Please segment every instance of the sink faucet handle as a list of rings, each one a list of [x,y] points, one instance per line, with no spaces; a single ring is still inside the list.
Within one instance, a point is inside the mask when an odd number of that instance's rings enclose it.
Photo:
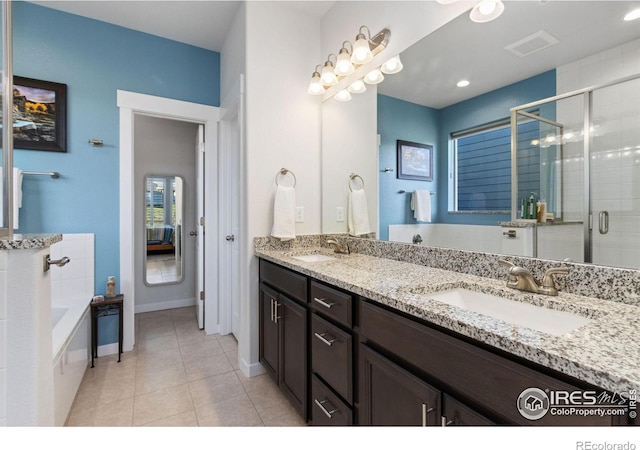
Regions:
[[[498,262],[500,265],[508,268],[512,268],[516,265],[508,261],[503,259],[499,259]]]
[[[546,271],[543,277],[540,288],[539,287],[539,292],[549,295],[558,295],[558,292],[553,275],[557,274],[560,275],[560,274],[565,275],[569,273],[569,268],[565,267],[558,267],[554,268],[551,268]]]

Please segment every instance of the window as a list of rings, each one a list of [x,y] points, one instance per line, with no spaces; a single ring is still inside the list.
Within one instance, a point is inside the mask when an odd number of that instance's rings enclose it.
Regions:
[[[450,200],[450,208],[454,211],[490,211],[511,212],[511,130],[509,121],[502,121],[485,127],[460,132],[452,134],[453,153],[451,160],[450,181],[450,191],[454,194]],[[519,152],[518,159],[519,180],[530,180],[525,190],[537,192],[539,181],[539,148],[530,144],[533,140],[539,138],[539,122],[529,121],[518,125]]]

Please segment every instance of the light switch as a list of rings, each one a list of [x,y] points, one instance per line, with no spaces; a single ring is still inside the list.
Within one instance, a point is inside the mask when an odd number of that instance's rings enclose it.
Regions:
[[[304,207],[296,207],[296,211],[295,220],[299,223],[304,222]]]
[[[342,207],[337,207],[336,210],[336,221],[339,222],[344,222],[344,208]]]

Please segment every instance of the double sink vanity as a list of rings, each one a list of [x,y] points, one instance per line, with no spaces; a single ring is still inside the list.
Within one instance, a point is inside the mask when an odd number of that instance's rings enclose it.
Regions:
[[[635,338],[640,327],[637,305],[566,292],[573,289],[562,278],[574,276],[584,277],[583,268],[572,269],[552,267],[534,268],[544,282],[527,287],[527,279],[535,280],[517,259],[499,262],[499,256],[379,242],[342,236],[308,236],[286,244],[269,238],[256,238],[255,253],[260,262],[260,361],[302,417],[311,425],[520,425],[603,426],[635,424],[635,395],[640,386],[640,345]],[[560,291],[545,295],[530,291],[552,283],[555,290],[554,274]],[[606,413],[578,414],[575,410],[609,406]],[[524,403],[539,400],[539,392],[549,403],[539,406]],[[570,401],[558,393],[573,393]],[[501,274],[495,277],[473,274],[485,273]],[[522,394],[534,389],[534,397]]]

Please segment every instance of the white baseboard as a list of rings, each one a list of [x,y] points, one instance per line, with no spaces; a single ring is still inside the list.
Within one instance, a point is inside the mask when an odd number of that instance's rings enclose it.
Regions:
[[[157,311],[185,307],[193,306],[197,305],[195,296],[194,298],[183,299],[160,302],[148,304],[144,304],[140,305],[136,304],[135,309],[135,313],[141,313]]]
[[[240,358],[238,362],[239,368],[245,376],[249,377],[249,378],[260,375],[267,372],[264,368],[261,363],[247,364],[244,360]]]

